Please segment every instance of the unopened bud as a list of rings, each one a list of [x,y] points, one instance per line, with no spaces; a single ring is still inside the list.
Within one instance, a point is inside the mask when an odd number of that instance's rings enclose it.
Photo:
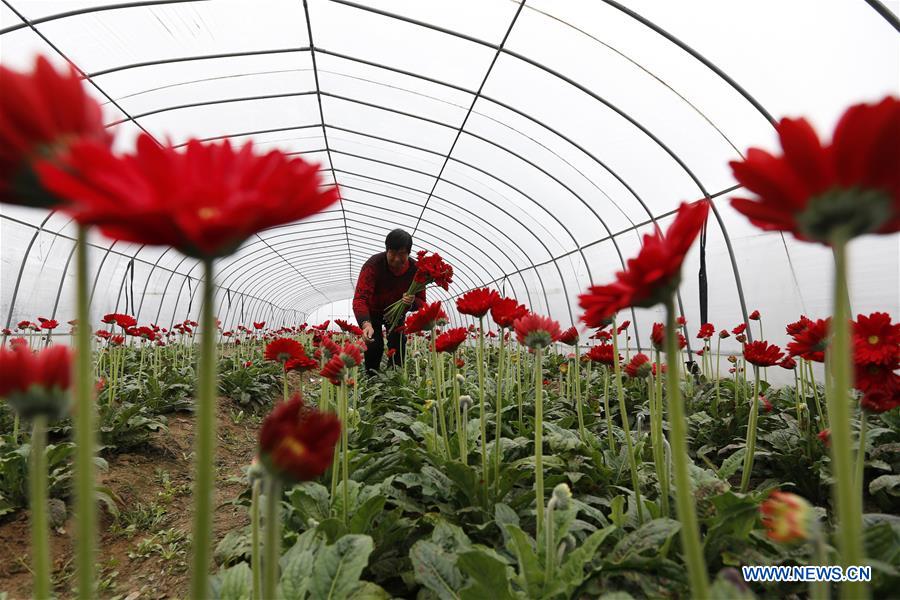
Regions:
[[[564,510],[568,508],[573,495],[569,487],[566,483],[560,483],[554,487],[551,499],[551,503],[555,503],[555,507]]]
[[[456,377],[457,382],[462,383],[466,382],[465,381],[464,375],[458,373],[457,372]]]
[[[459,398],[460,405],[463,410],[467,410],[471,407],[473,402],[471,397],[468,395],[461,395]]]

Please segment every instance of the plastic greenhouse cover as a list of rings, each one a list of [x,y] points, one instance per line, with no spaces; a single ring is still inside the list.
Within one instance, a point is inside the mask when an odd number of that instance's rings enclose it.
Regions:
[[[88,89],[99,101],[123,151],[145,130],[159,140],[183,145],[189,138],[222,139],[295,153],[323,166],[326,182],[341,185],[343,203],[305,221],[264,231],[218,264],[216,303],[226,327],[258,317],[287,322],[350,316],[349,300],[359,269],[369,255],[382,249],[385,233],[398,225],[415,233],[415,247],[440,251],[458,270],[453,288],[428,293],[448,302],[454,324],[469,322],[452,311],[452,300],[469,288],[492,285],[566,324],[578,318],[577,296],[588,284],[606,282],[639,247],[641,235],[666,225],[680,202],[710,196],[718,213],[710,218],[706,250],[710,320],[723,326],[742,321],[745,309],[761,308],[771,324],[794,320],[799,313],[826,314],[831,261],[826,249],[755,229],[728,205],[735,183],[726,164],[751,146],[776,147],[770,118],[802,115],[827,132],[847,105],[900,91],[900,46],[895,25],[863,1],[647,2],[625,6],[614,1],[486,0],[373,1],[297,0],[132,2],[12,0],[0,6],[0,39],[3,65],[26,69],[40,53],[60,65],[69,59],[89,77]],[[7,322],[43,315],[71,319],[73,225],[65,215],[3,205],[0,314]],[[93,318],[116,309],[133,310],[143,319],[167,323],[197,314],[198,262],[170,250],[118,243],[91,235]],[[859,312],[900,309],[900,241],[895,237],[859,239],[851,246],[853,310]],[[680,298],[689,323],[699,324],[698,274],[699,248],[693,248],[686,263]],[[643,331],[662,313],[636,309],[633,315]],[[895,19],[900,2],[886,3]]]

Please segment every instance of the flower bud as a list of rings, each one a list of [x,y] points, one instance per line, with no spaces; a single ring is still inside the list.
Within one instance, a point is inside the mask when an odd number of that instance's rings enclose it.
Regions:
[[[551,498],[551,502],[555,502],[555,507],[562,510],[568,509],[572,498],[572,494],[569,486],[565,483],[560,483],[554,487]]]
[[[803,498],[797,495],[776,490],[761,505],[762,522],[769,538],[775,541],[788,543],[808,540],[810,536],[810,531],[814,516],[811,505]]]
[[[467,395],[461,395],[459,398],[459,402],[462,410],[467,410],[471,407],[473,402],[471,396]]]
[[[456,375],[456,380],[461,384],[465,382],[465,379],[463,375],[458,373]]]

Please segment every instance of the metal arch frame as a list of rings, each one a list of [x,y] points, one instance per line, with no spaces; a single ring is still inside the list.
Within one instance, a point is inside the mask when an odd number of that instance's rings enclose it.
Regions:
[[[373,250],[380,250],[380,245],[378,245],[379,240],[372,240],[373,244],[371,248],[364,246],[360,245],[360,251],[365,251],[367,254]],[[286,293],[293,293],[294,289],[287,290]],[[334,280],[331,285],[337,284],[339,280]],[[316,266],[321,266],[328,263],[320,263]],[[345,289],[348,289],[353,286],[345,286]],[[298,303],[302,297],[296,299]],[[301,288],[302,290],[306,288]]]
[[[260,272],[255,279],[248,284],[246,281],[242,282],[242,288],[250,292],[250,286],[256,285],[256,281],[265,277],[271,277],[273,273],[273,270],[269,270],[264,272]],[[258,263],[261,260],[267,260],[271,258],[270,256],[264,256],[253,260]],[[246,269],[250,265],[241,265]],[[236,272],[228,276],[230,277],[237,274]],[[284,268],[282,267],[280,272],[283,272]],[[288,233],[283,235],[289,235]],[[255,292],[255,288],[253,291]],[[275,299],[271,297],[271,295],[270,298]],[[221,307],[221,300],[220,305]],[[259,252],[258,251],[253,252]]]
[[[23,259],[20,264],[15,283],[11,300],[6,319],[5,329],[10,329],[12,317],[25,268],[28,256],[36,240],[39,236],[41,232],[45,231],[44,227],[56,211],[52,209],[44,219],[39,226],[28,225],[35,227],[35,231],[26,249]],[[3,332],[2,337],[3,344],[5,345],[7,335]],[[12,219],[6,215],[0,215],[1,217],[18,222],[16,219]]]
[[[250,280],[244,283],[244,288],[250,291],[251,289],[255,292],[257,281],[265,281],[281,271],[277,271],[273,268],[265,271],[260,271]],[[375,250],[380,252],[380,240],[369,240],[360,236],[360,239],[365,239],[372,242]],[[281,291],[282,295],[293,293],[295,287],[284,287]],[[276,294],[277,295],[270,296],[275,302],[282,297]],[[365,223],[348,218],[348,222],[357,223]],[[434,239],[439,239],[436,235]],[[249,264],[244,268],[249,268]]]
[[[723,232],[726,236],[727,238],[727,233],[725,233],[724,226],[721,221],[721,219],[718,214],[719,213],[716,213],[717,219],[719,222],[720,226],[723,230]],[[730,244],[728,244],[729,248],[729,251],[732,257],[733,268],[734,264],[733,251],[730,246]],[[883,14],[882,15],[890,22],[890,20],[887,15]],[[740,283],[738,281],[739,288],[739,292],[740,290]],[[872,5],[872,2],[869,2],[870,5]],[[108,8],[106,7],[100,7],[103,8]],[[614,4],[609,2],[608,2],[610,4]],[[868,3],[869,0],[867,0]],[[874,4],[873,7],[874,9]],[[97,10],[99,9],[94,9]]]
[[[315,47],[310,17],[307,0],[302,0],[303,9],[306,21],[311,60],[312,62],[316,96],[318,106],[323,138],[324,139],[327,159],[335,186],[337,186],[337,179],[334,169],[325,123],[318,69],[315,52]],[[350,255],[349,236],[349,232],[346,228],[346,220],[342,197],[338,187],[339,200],[341,207],[342,215],[344,215],[345,233],[347,244],[348,258]],[[348,278],[352,277],[352,268],[348,268]]]
[[[635,119],[601,96],[574,80],[519,53],[501,48],[500,52],[516,58],[557,78],[591,97],[619,115],[649,138],[661,149],[673,159],[676,163],[695,184],[706,199],[710,199],[710,195],[703,184],[681,158],[654,134]],[[330,0],[333,2],[437,31],[487,47],[498,49],[496,45],[462,33],[376,8],[364,6],[348,0]],[[748,322],[746,304],[739,271],[728,232],[714,203],[709,203],[725,240],[731,261],[744,321]],[[704,64],[709,63],[704,59]]]
[[[528,162],[540,170],[545,174],[549,176],[576,196],[580,200],[581,200],[583,205],[587,206],[601,222],[610,234],[611,233],[603,220],[597,215],[595,211],[576,194],[564,184],[554,177],[542,169],[541,169],[529,161],[525,161]],[[155,111],[151,111],[137,116],[145,116],[148,114],[157,114],[166,110],[171,110],[172,108],[167,109],[163,108],[165,109],[160,109]],[[537,205],[541,206],[532,199],[528,195],[507,183],[506,185],[508,185],[517,191],[521,194],[528,198]],[[567,307],[569,310],[570,316],[574,321],[574,318],[571,313],[571,306],[568,300],[568,295],[567,290],[564,290],[567,300]],[[592,279],[590,272],[590,267],[582,254],[582,259],[588,271],[589,279]],[[477,137],[488,143],[496,146],[502,148],[502,147],[495,143],[480,136],[474,135]],[[563,229],[567,231],[574,242],[574,237],[568,230],[565,225],[558,221],[558,218],[557,221]],[[206,103],[200,103],[192,105],[185,105],[182,107],[210,104],[214,104],[217,102],[210,102]],[[621,254],[618,250],[618,246],[614,241],[614,245],[615,245],[620,258],[620,262],[622,262],[622,258]],[[562,282],[564,289],[565,287],[565,281],[563,277],[562,279],[561,273],[559,273],[561,282]],[[256,97],[256,99],[267,97],[272,97],[283,96],[281,95],[273,95],[271,96]],[[517,156],[521,159],[524,160],[522,157],[510,151],[508,151]],[[238,101],[241,99],[233,99],[229,101]],[[348,98],[342,98],[343,99],[352,101],[352,99]],[[290,95],[304,95],[302,94],[287,94]],[[531,231],[530,228],[525,227],[527,230]],[[329,161],[330,159],[330,152],[329,154]],[[553,254],[548,252],[551,256]],[[548,312],[549,310],[549,303],[548,305]],[[340,98],[342,97],[334,95]],[[378,108],[384,108],[383,106]],[[324,130],[324,124],[323,126],[323,132]],[[577,247],[577,242],[575,242]],[[466,132],[469,133],[472,135],[470,132]],[[449,161],[449,155],[448,158]],[[623,265],[624,268],[624,262]]]
[[[57,211],[50,211],[39,226],[5,215],[0,214],[0,218],[5,219],[18,224],[35,230],[31,240],[21,263],[17,282],[21,281],[23,271],[32,247],[37,238],[42,232],[56,237],[74,242],[75,238],[62,232],[62,230],[56,231],[45,229],[46,224]],[[153,264],[136,256],[140,249],[132,255],[115,250],[113,246],[118,242],[114,241],[110,246],[102,246],[94,243],[88,242],[87,246],[95,250],[104,251],[107,255],[111,254],[150,266]],[[15,306],[15,301],[18,293],[18,289],[14,289],[14,293],[10,303],[10,308],[7,317],[8,322],[7,326],[8,328]],[[159,268],[170,272],[170,279],[176,274],[184,276],[183,274],[178,272],[176,265],[176,269],[169,269],[165,267],[159,267]],[[184,256],[178,266],[189,257]],[[234,293],[241,295],[247,295],[233,290]],[[99,277],[99,268],[95,278]],[[253,298],[256,300],[267,301],[257,298]],[[280,306],[279,309],[284,310]],[[101,267],[103,263],[101,260]]]
[[[386,197],[400,202],[416,204],[411,201],[406,200],[376,191],[354,186],[344,185],[344,189],[351,189],[374,195]],[[514,266],[516,264],[496,242],[479,231],[472,230],[505,257],[510,264]],[[465,224],[452,216],[437,210],[432,207],[432,211],[444,218],[464,226]],[[508,236],[500,228],[495,228],[496,231],[515,244],[514,240]],[[481,217],[473,213],[466,211],[469,214],[480,219]],[[528,300],[530,306],[532,303],[529,292]],[[546,291],[544,290],[545,302],[546,300]]]
[[[252,259],[252,263],[248,264],[245,262],[242,266],[242,272],[248,268],[259,264],[260,261],[266,260],[270,257],[263,256]],[[238,265],[241,261],[245,261],[253,254],[258,253],[261,249],[257,249],[252,252],[241,257],[241,259],[233,261],[229,264],[227,268]],[[275,237],[281,237],[291,235],[302,235],[302,232],[289,232],[291,233],[281,234],[277,236],[270,236],[267,240]],[[264,272],[260,272],[259,277],[268,276],[272,273],[272,270],[268,270]],[[229,277],[238,275],[239,271],[235,271],[227,276]],[[242,287],[247,285],[246,281],[242,281]],[[377,244],[381,240],[370,240]],[[321,220],[316,222],[319,223],[327,221],[325,220]],[[329,219],[330,222],[337,219]],[[348,280],[351,284],[352,284],[352,280]],[[223,268],[223,273],[226,271]],[[359,214],[358,212],[353,214]],[[302,246],[306,248],[306,245]],[[310,256],[307,253],[306,256]],[[480,279],[477,276],[476,279]]]
[[[0,31],[0,35],[33,25],[37,25],[56,20],[87,14],[112,10],[158,5],[202,2],[207,0],[143,0],[141,1],[129,2],[111,5],[88,7],[45,16],[29,21],[25,20],[22,16],[17,14],[23,23],[4,28]]]
[[[414,228],[413,235],[417,231],[419,223],[426,210],[431,197],[440,181],[451,155],[480,96],[482,91],[519,16],[526,0],[520,0],[520,1],[511,21],[495,53],[464,117],[456,132],[456,135],[445,156],[444,161],[436,177],[431,190],[423,203],[421,212]]]

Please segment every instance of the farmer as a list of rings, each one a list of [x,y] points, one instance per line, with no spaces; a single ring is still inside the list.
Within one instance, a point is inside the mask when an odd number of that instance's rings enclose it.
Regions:
[[[362,267],[355,290],[353,302],[353,311],[366,339],[365,366],[368,374],[379,370],[384,350],[384,339],[382,329],[384,325],[384,313],[390,305],[400,300],[414,311],[425,305],[426,298],[424,289],[414,296],[407,293],[417,269],[415,260],[411,259],[412,236],[403,229],[395,229],[386,236],[385,243],[386,251],[372,255]],[[388,353],[390,364],[397,366],[401,365],[405,350],[406,336],[395,329],[388,332],[388,348],[394,351]]]

